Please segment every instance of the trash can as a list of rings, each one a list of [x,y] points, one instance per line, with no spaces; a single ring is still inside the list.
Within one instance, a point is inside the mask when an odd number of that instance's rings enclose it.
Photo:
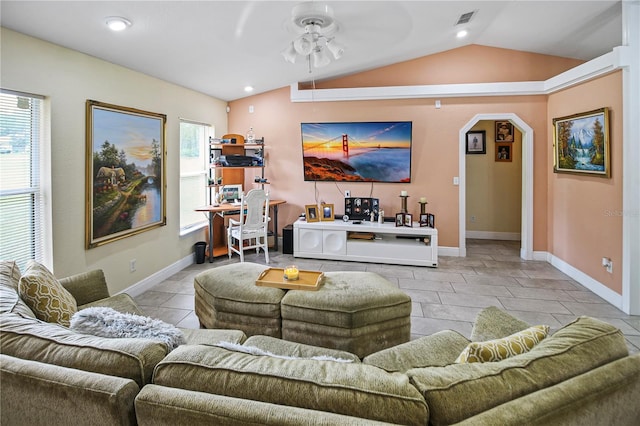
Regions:
[[[288,224],[290,225],[286,225],[283,229],[283,254],[293,254],[293,224]]]
[[[194,248],[195,248],[196,262],[197,264],[201,264],[205,262],[206,246],[206,242],[203,241],[195,243]]]

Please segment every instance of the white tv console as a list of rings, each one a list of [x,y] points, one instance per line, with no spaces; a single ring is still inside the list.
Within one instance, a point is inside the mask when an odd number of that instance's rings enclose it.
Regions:
[[[381,263],[436,267],[438,262],[438,252],[437,229],[426,227],[420,227],[418,222],[414,222],[412,227],[396,227],[394,223],[387,222],[380,224],[375,222],[363,221],[359,224],[339,220],[331,221],[309,222],[299,218],[294,224],[294,257]],[[373,234],[376,239],[360,239],[367,234]]]

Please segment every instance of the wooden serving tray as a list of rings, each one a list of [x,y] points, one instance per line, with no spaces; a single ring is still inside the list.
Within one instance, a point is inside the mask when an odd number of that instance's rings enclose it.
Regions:
[[[318,271],[311,271],[299,270],[299,279],[294,281],[284,280],[284,268],[268,268],[262,272],[256,281],[257,286],[275,287],[275,288],[299,290],[307,290],[316,291],[320,287],[324,274]]]

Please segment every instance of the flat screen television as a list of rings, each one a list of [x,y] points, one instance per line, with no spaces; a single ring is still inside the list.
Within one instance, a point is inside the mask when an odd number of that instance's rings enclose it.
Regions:
[[[304,181],[365,182],[406,183],[411,182],[411,163],[412,121],[388,121],[386,122],[341,122],[319,123],[301,123],[304,176]]]

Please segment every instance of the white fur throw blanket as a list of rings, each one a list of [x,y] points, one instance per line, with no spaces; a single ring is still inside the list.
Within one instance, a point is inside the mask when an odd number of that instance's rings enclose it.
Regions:
[[[127,313],[123,313],[107,307],[91,307],[76,312],[72,317],[70,323],[70,329],[80,333],[109,338],[145,338],[160,341],[166,345],[169,351],[186,342],[182,331],[172,325],[156,319]]]
[[[278,358],[291,360],[300,359],[308,359],[322,361],[330,361],[346,363],[351,363],[353,360],[341,358],[337,358],[325,355],[321,355],[305,358],[293,356],[277,355],[254,346],[245,346],[240,344],[223,341],[213,345],[229,350],[253,355],[264,356],[268,356]]]

